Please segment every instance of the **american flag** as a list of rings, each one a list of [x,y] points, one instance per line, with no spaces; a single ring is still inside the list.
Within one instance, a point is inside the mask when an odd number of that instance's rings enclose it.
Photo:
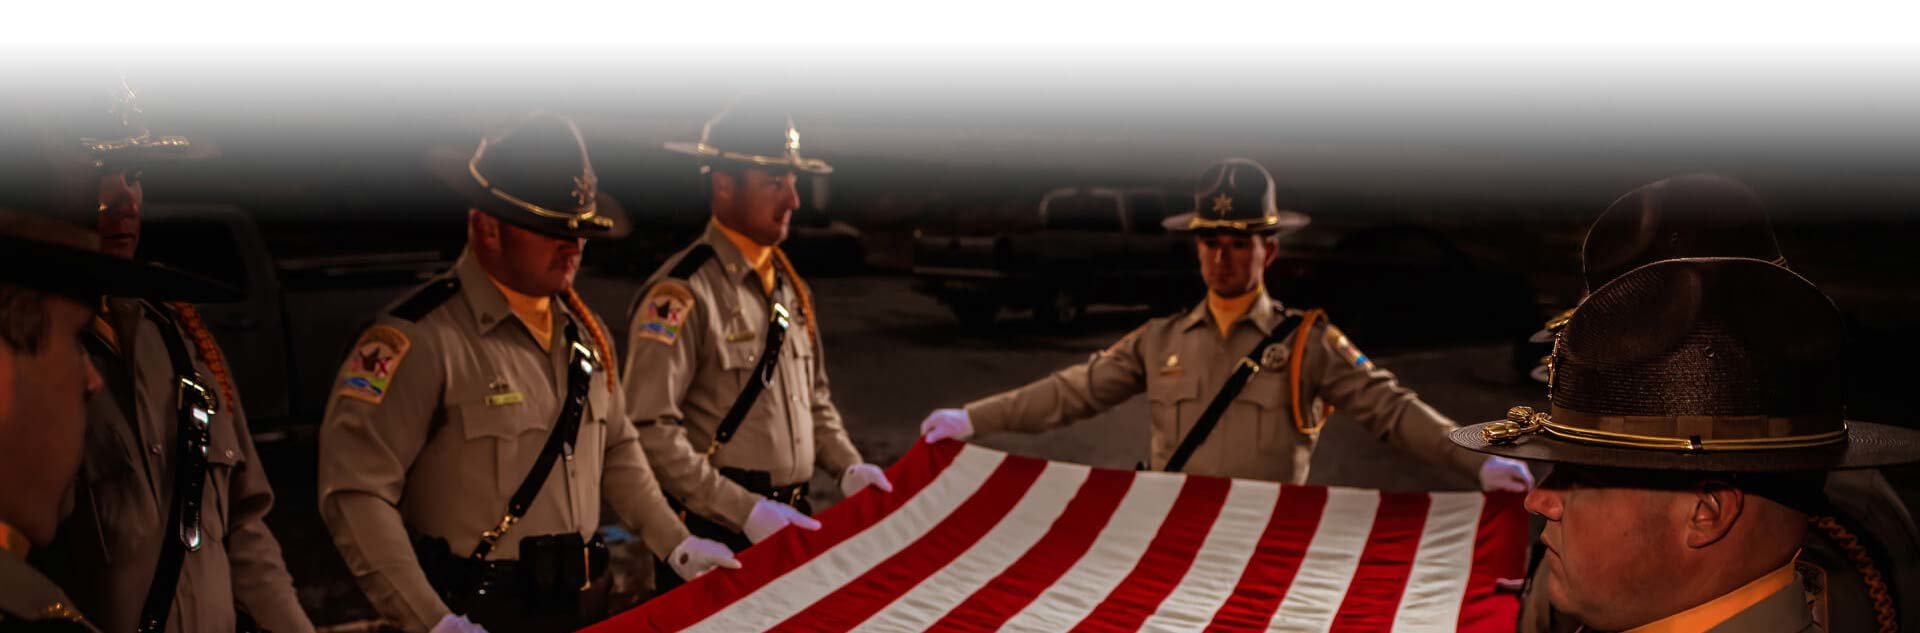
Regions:
[[[598,631],[1129,631],[1513,631],[1518,599],[1495,590],[1495,579],[1522,577],[1527,528],[1520,495],[1507,493],[1403,493],[1105,469],[1014,455],[949,440],[916,447],[888,470],[893,493],[868,488],[821,514],[821,531],[785,530],[739,555],[741,570],[717,570],[589,630]]]

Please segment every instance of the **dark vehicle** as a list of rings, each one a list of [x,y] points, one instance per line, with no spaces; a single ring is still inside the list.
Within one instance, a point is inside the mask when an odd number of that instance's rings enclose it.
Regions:
[[[1190,238],[1165,231],[1161,221],[1192,206],[1187,194],[1148,188],[1084,187],[1055,189],[1040,200],[1038,226],[1032,230],[978,236],[915,234],[912,273],[921,280],[917,289],[940,300],[966,325],[988,324],[1004,309],[1029,309],[1043,322],[1063,325],[1077,320],[1089,305],[1149,305],[1168,310],[1198,296],[1200,285],[1192,270],[1194,263]]]
[[[454,253],[438,248],[275,259],[259,224],[248,211],[229,205],[155,205],[144,210],[141,256],[224,281],[246,291],[245,302],[198,306],[208,326],[221,345],[244,397],[249,419],[259,441],[270,442],[292,427],[318,424],[339,363],[365,323],[404,292],[450,266]],[[321,238],[336,252],[346,243]]]

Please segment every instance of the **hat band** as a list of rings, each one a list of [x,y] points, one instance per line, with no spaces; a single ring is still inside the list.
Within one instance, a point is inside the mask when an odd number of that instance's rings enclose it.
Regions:
[[[1246,231],[1250,229],[1277,226],[1280,222],[1278,215],[1268,216],[1259,221],[1239,220],[1209,219],[1201,218],[1196,215],[1189,223],[1189,230],[1200,230],[1225,228],[1240,231]]]
[[[567,221],[567,229],[577,229],[581,223],[587,223],[603,229],[612,229],[614,224],[611,219],[597,216],[597,199],[589,198],[577,213],[555,211],[514,196],[492,185],[480,172],[477,165],[484,152],[485,143],[482,147],[468,163],[470,174],[478,184],[487,190],[490,195],[540,217]]]
[[[789,165],[806,170],[820,170],[825,168],[824,160],[803,158],[796,152],[780,157],[725,151],[704,143],[698,143],[694,147],[696,153],[701,156],[743,162],[761,166]]]
[[[1538,424],[1545,433],[1574,442],[1628,448],[1696,452],[1778,450],[1814,447],[1844,442],[1849,431],[1843,420],[1837,430],[1818,430],[1832,425],[1831,418],[1812,416],[1608,416],[1584,413],[1554,406],[1550,415],[1536,415],[1531,421]]]

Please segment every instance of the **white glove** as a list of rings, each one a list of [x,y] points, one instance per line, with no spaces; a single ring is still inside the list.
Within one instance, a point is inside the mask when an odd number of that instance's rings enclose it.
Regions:
[[[449,613],[442,618],[430,631],[430,633],[487,633],[482,626],[472,622],[465,617]]]
[[[975,433],[969,416],[964,409],[936,409],[922,423],[920,431],[929,445],[944,439],[967,440]]]
[[[745,523],[742,530],[752,543],[757,543],[790,525],[810,531],[820,529],[821,524],[790,506],[763,498],[757,501]]]
[[[1512,459],[1500,457],[1490,457],[1483,464],[1479,472],[1479,477],[1483,491],[1496,491],[1527,492],[1535,486],[1534,477],[1524,463]]]
[[[685,580],[691,580],[717,567],[732,569],[740,569],[741,565],[727,546],[715,541],[693,536],[689,536],[678,545],[669,556],[667,561],[670,567]]]
[[[844,472],[840,480],[840,486],[844,496],[850,496],[867,486],[871,485],[885,492],[893,492],[893,486],[882,469],[874,465],[862,463],[851,466]]]

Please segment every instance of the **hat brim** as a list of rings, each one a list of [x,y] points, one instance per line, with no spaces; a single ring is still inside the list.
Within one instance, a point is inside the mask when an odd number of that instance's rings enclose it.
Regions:
[[[221,152],[218,146],[205,138],[191,138],[168,134],[158,139],[108,150],[90,152],[91,156],[102,165],[109,168],[139,168],[157,164],[199,161],[220,157]],[[166,142],[167,139],[181,139],[184,144]]]
[[[1920,431],[1882,424],[1848,421],[1848,440],[1844,443],[1806,449],[1696,452],[1618,448],[1569,441],[1542,434],[1527,435],[1510,444],[1490,444],[1482,435],[1483,428],[1498,420],[1464,427],[1450,432],[1449,439],[1456,445],[1476,452],[1529,461],[1634,469],[1703,472],[1754,473],[1803,472],[1868,468],[1920,462]]]
[[[501,220],[522,228],[549,236],[567,238],[608,239],[626,237],[632,230],[631,220],[618,200],[603,191],[596,191],[596,215],[612,221],[611,228],[588,224],[569,227],[568,220],[537,215],[499,198],[475,181],[467,166],[473,155],[473,149],[447,146],[438,146],[428,149],[425,162],[427,170],[445,185],[465,197],[471,206]]]
[[[716,162],[724,162],[753,167],[764,167],[787,168],[799,172],[815,175],[823,175],[830,174],[834,171],[832,166],[821,159],[792,156],[772,156],[729,152],[698,142],[669,142],[662,145],[665,149],[678,153],[695,156],[707,161]]]
[[[245,294],[232,286],[201,276],[156,264],[127,259],[99,252],[10,235],[0,235],[0,272],[0,280],[45,291],[81,297],[102,295],[114,297],[198,303],[226,303],[245,299]]]
[[[1287,210],[1278,210],[1276,223],[1255,227],[1250,227],[1244,230],[1225,227],[1198,229],[1193,228],[1193,223],[1197,216],[1197,212],[1189,212],[1171,216],[1162,221],[1162,227],[1170,232],[1203,234],[1208,233],[1226,233],[1254,235],[1285,233],[1298,230],[1310,224],[1311,217],[1303,213]]]

